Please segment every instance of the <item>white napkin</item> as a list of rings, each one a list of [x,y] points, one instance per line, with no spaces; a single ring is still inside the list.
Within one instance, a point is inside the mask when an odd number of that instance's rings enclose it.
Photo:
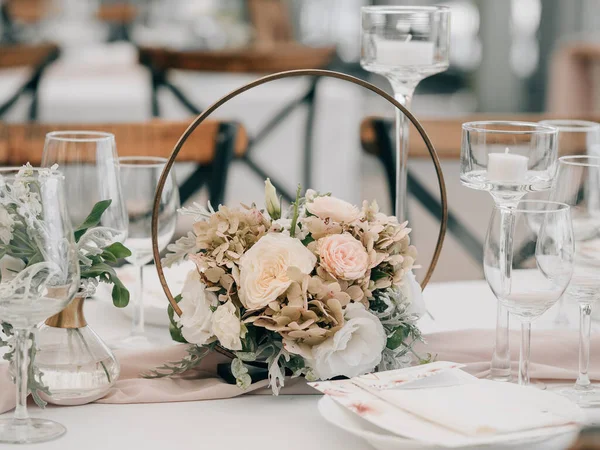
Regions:
[[[575,431],[583,420],[581,409],[567,399],[556,394],[534,388],[477,379],[459,369],[460,365],[447,362],[437,362],[431,364],[393,371],[367,375],[349,380],[312,383],[313,387],[331,397],[335,402],[386,432],[418,441],[446,447],[457,447],[495,443],[526,439],[534,439],[558,433]]]
[[[478,382],[452,386],[417,389],[401,389],[381,391],[377,394],[381,399],[414,415],[449,429],[468,436],[475,436],[504,434],[541,428],[565,425],[573,423],[573,417],[563,414],[556,406],[556,397],[535,388],[519,386],[514,384],[493,382],[489,380],[479,380]]]

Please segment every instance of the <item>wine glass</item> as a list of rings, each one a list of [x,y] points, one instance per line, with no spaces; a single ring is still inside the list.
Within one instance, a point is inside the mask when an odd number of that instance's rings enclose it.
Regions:
[[[166,158],[138,156],[118,158],[121,169],[121,181],[126,208],[129,218],[129,230],[125,244],[133,254],[126,260],[135,266],[137,279],[135,292],[133,298],[134,309],[132,323],[132,330],[129,337],[114,343],[114,347],[129,348],[152,347],[153,343],[151,338],[145,333],[143,295],[143,267],[153,259],[151,224],[154,198],[160,176],[167,162]],[[177,211],[180,205],[178,190],[173,173],[170,173],[161,196],[158,220],[158,246],[161,251],[168,245],[174,234],[177,220]]]
[[[11,168],[0,168],[0,293],[0,320],[9,326],[14,337],[14,362],[17,393],[14,417],[9,419],[0,419],[0,443],[30,443],[50,440],[63,434],[67,430],[61,425],[45,419],[31,418],[27,414],[26,400],[28,393],[29,364],[32,333],[38,323],[59,312],[71,301],[79,286],[79,267],[73,232],[68,215],[63,176],[55,170],[26,167],[21,169]]]
[[[562,119],[555,119],[540,121],[539,123],[556,127],[558,130],[558,154],[562,156],[569,155],[593,155],[600,156],[599,150],[600,148],[600,123],[582,120]],[[563,296],[559,302],[559,306],[555,320],[555,324],[568,326],[570,321],[567,313],[566,296]],[[571,204],[570,202],[565,200],[566,203]],[[550,198],[546,195],[546,199]]]
[[[123,242],[127,236],[128,224],[128,218],[122,197],[118,159],[114,135],[110,133],[89,131],[62,131],[47,133],[42,159],[42,165],[46,168],[58,163],[60,171],[64,174],[68,189],[66,194],[72,226],[76,227],[82,223],[90,212],[91,207],[100,201],[111,199],[111,204],[102,216],[100,225],[111,229],[116,233],[114,241]]]
[[[437,73],[447,70],[449,63],[450,19],[450,8],[445,6],[366,6],[361,8],[361,38],[362,44],[361,65],[365,70],[385,76],[390,83],[395,97],[398,102],[410,109],[411,101],[416,87],[421,80]],[[407,219],[407,171],[409,122],[402,112],[397,109],[396,122],[396,174],[397,178],[396,185],[397,194],[396,199],[395,212],[401,222]]]
[[[497,298],[511,314],[521,321],[521,344],[519,364],[519,384],[527,386],[530,382],[529,373],[531,322],[540,316],[556,303],[567,289],[573,270],[574,248],[573,231],[571,222],[570,207],[563,203],[537,200],[520,201],[511,210],[511,252],[514,256],[511,260],[511,269],[509,279],[505,278],[503,265],[504,257],[501,250],[502,231],[506,206],[496,205],[493,211],[485,242],[484,253],[484,271],[487,282]]]
[[[500,238],[501,263],[504,283],[508,282],[512,265],[511,234],[513,217],[510,211],[527,193],[550,190],[556,172],[557,148],[556,143],[558,131],[555,127],[535,123],[506,121],[481,121],[462,124],[462,135],[460,179],[462,184],[472,189],[489,191],[496,205],[505,206],[501,211],[503,219]],[[495,345],[491,363],[490,378],[499,381],[507,381],[511,380],[509,337],[509,315],[502,303],[498,301]]]
[[[600,156],[575,155],[577,156],[564,156],[559,159],[559,168],[555,186],[550,198],[571,205],[575,246],[574,274],[565,296],[579,303],[580,314],[579,375],[574,386],[568,389],[562,388],[559,392],[567,396],[582,406],[600,406],[600,391],[591,384],[588,373],[590,346],[591,318],[592,309],[600,299]]]

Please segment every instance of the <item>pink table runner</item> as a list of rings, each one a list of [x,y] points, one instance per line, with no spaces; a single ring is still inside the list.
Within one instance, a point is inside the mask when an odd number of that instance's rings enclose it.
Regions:
[[[165,363],[179,360],[186,355],[185,344],[152,350],[121,352],[117,354],[121,363],[121,377],[106,397],[97,402],[102,403],[146,403],[192,401],[231,398],[245,393],[270,394],[267,380],[252,384],[245,392],[223,381],[216,373],[217,364],[228,361],[225,357],[217,354],[208,355],[198,368],[179,378],[147,379],[141,378],[139,374]],[[467,364],[466,370],[478,376],[487,376],[494,339],[494,330],[464,330],[431,334],[426,337],[427,345],[419,344],[415,350],[420,354],[432,353],[437,359]],[[532,336],[532,357],[531,374],[533,378],[574,381],[577,375],[578,355],[578,333],[573,331],[535,331]],[[1,365],[0,370],[0,414],[15,407],[14,385],[10,382],[7,365]],[[600,381],[600,335],[592,338],[592,352],[589,374],[591,379]],[[302,379],[288,379],[282,394],[316,393],[312,388],[308,388]],[[520,334],[515,331],[511,333],[511,346],[513,361],[518,361],[518,349]],[[512,362],[515,372],[518,363]]]

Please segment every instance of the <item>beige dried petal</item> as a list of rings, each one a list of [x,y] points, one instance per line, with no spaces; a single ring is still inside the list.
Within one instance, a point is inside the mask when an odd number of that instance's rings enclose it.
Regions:
[[[359,285],[354,285],[350,287],[349,287],[347,291],[346,292],[350,297],[352,300],[356,301],[361,300],[364,295],[364,293],[362,289]]]
[[[211,267],[204,272],[204,274],[209,281],[213,283],[218,283],[220,279],[225,273],[225,272],[222,268],[218,267]]]

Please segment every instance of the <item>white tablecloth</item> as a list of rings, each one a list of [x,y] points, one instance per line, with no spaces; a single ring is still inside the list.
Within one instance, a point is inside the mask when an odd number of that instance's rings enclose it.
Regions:
[[[35,407],[30,410],[32,416],[44,417],[58,421],[68,428],[67,434],[58,440],[31,448],[66,450],[83,448],[90,450],[111,448],[144,449],[184,448],[229,449],[337,449],[353,450],[370,448],[366,443],[331,426],[320,417],[317,408],[318,396],[255,396],[249,395],[233,399],[184,403],[129,405],[104,405],[96,404],[74,407],[50,407],[43,411]],[[494,326],[495,299],[484,281],[431,284],[425,291],[425,300],[434,319],[423,318],[422,328],[425,333],[468,328],[490,328]],[[121,335],[128,330],[129,320],[123,312],[111,306],[107,297],[89,301],[86,308],[88,321],[104,338]],[[168,332],[165,328],[149,327],[153,334],[168,342]],[[555,311],[549,311],[536,327],[551,326]],[[589,410],[589,419],[600,423],[600,411]]]

